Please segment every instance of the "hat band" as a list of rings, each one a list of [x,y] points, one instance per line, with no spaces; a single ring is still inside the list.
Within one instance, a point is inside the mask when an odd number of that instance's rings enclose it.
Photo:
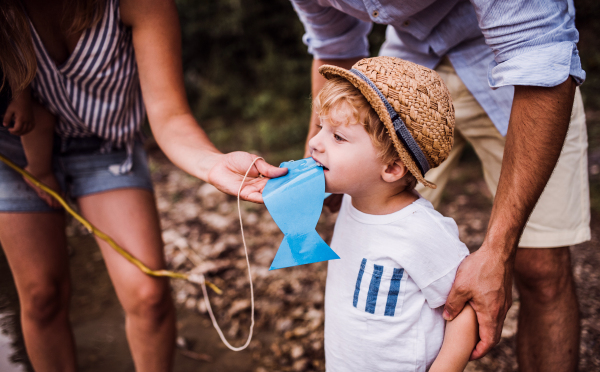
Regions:
[[[371,80],[358,70],[353,68],[350,71],[366,82],[378,95],[384,104],[393,123],[396,134],[415,161],[423,177],[430,168],[429,164],[423,152],[411,134],[403,121],[384,96]]]

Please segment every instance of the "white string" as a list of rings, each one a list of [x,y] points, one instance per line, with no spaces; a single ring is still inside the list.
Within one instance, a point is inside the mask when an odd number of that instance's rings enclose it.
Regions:
[[[200,282],[206,306],[213,324],[224,344],[230,349],[234,351],[240,351],[245,349],[249,344],[252,338],[255,320],[254,319],[254,297],[252,280],[249,259],[243,228],[240,203],[240,196],[242,188],[248,174],[254,165],[256,161],[260,159],[265,160],[261,157],[257,157],[253,161],[243,177],[237,196],[238,211],[242,237],[248,270],[248,275],[250,284],[251,300],[251,323],[248,338],[245,344],[240,347],[234,347],[227,341],[216,320],[211,307],[206,288],[204,275],[201,275],[199,282]]]

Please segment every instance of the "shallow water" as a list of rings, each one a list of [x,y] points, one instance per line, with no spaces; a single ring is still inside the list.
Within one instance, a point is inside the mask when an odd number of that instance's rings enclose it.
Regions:
[[[22,372],[26,371],[25,367],[20,363],[14,363],[11,358],[16,351],[13,345],[13,339],[7,335],[2,332],[0,335],[0,371],[7,372]]]
[[[20,328],[18,321],[18,297],[14,285],[13,279],[5,257],[0,246],[0,371],[5,372],[18,372],[27,371],[26,356],[24,349]]]

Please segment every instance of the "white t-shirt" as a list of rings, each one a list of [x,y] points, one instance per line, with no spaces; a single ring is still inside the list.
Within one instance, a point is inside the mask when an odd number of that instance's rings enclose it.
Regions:
[[[346,371],[427,371],[439,352],[443,339],[445,323],[442,317],[443,307],[454,280],[458,266],[469,253],[468,248],[458,239],[458,229],[454,220],[438,213],[426,199],[421,198],[410,205],[394,213],[386,215],[371,215],[363,213],[352,206],[351,197],[345,194],[335,228],[331,246],[342,259],[329,261],[325,300],[325,346],[326,368],[328,372]]]

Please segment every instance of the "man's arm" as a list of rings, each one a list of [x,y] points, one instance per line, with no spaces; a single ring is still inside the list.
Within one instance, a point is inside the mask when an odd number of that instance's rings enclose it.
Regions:
[[[459,268],[454,285],[447,300],[444,313],[446,319],[453,319],[469,300],[476,313],[479,324],[479,334],[481,339],[471,356],[472,360],[482,357],[499,341],[505,316],[512,302],[511,294],[514,259],[517,246],[525,224],[552,173],[561,151],[568,129],[576,84],[570,76],[564,83],[553,87],[516,86],[499,183],[485,240],[480,249],[465,259]]]

